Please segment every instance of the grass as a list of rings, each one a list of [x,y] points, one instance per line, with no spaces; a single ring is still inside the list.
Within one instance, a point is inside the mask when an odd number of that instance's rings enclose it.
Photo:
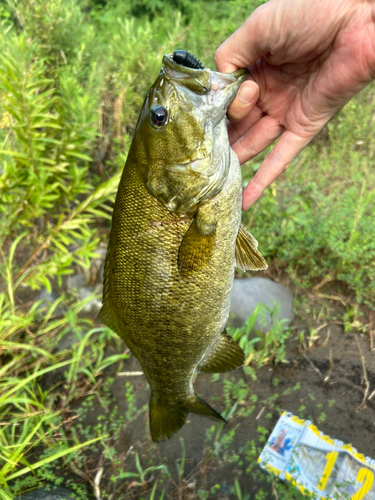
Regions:
[[[277,261],[278,268],[283,267],[293,281],[300,286],[311,288],[327,293],[339,283],[343,283],[351,290],[354,301],[374,307],[375,248],[372,236],[375,198],[375,173],[369,166],[375,153],[375,145],[371,132],[373,125],[375,86],[370,85],[343,108],[311,145],[306,148],[287,170],[244,217],[248,225],[256,235],[262,235],[261,250],[269,260]],[[250,177],[260,164],[262,156],[246,166],[245,179]]]
[[[166,465],[159,449],[150,443],[145,419],[146,404],[139,400],[137,386],[127,380],[119,392],[116,374],[129,360],[129,353],[117,336],[94,321],[82,318],[81,312],[86,303],[67,291],[42,311],[30,298],[37,289],[60,290],[68,274],[89,269],[100,241],[107,242],[112,207],[120,175],[144,95],[158,73],[163,54],[186,47],[212,69],[215,48],[240,25],[261,0],[217,0],[213,2],[177,0],[160,1],[98,2],[87,0],[7,0],[0,3],[0,483],[1,500],[50,484],[65,484],[79,499],[164,498],[214,498],[222,494],[238,498],[299,497],[292,489],[264,477],[254,465],[268,431],[281,409],[277,400],[286,397],[275,376],[272,380],[273,395],[260,396],[255,389],[261,374],[291,359],[287,348],[295,341],[302,352],[313,350],[320,338],[322,321],[343,321],[346,332],[355,328],[368,335],[363,305],[374,307],[375,278],[374,207],[375,198],[373,118],[375,109],[374,88],[372,84],[343,108],[320,135],[243,218],[257,239],[274,275],[286,275],[294,285],[321,295],[320,309],[315,311],[306,297],[299,296],[298,311],[309,324],[307,331],[293,331],[283,322],[277,322],[266,335],[252,328],[266,309],[260,305],[243,328],[230,332],[247,353],[246,365],[242,375],[212,376],[212,388],[219,387],[231,430],[219,425],[208,428],[198,465],[192,466],[188,443],[182,439],[177,442],[179,456]],[[324,297],[339,298],[346,306],[333,318],[325,308]],[[327,414],[312,400],[300,399],[301,414],[316,404],[316,421],[324,423]],[[243,168],[245,183],[255,172],[267,151]],[[62,352],[56,349],[62,337],[74,334],[78,344]],[[142,431],[125,450],[124,436],[137,422]],[[249,439],[238,439],[243,421],[257,426]],[[217,474],[228,466],[238,471],[226,485]],[[250,493],[249,478],[259,489]],[[269,426],[256,425],[263,418]],[[297,385],[291,392],[300,394]]]

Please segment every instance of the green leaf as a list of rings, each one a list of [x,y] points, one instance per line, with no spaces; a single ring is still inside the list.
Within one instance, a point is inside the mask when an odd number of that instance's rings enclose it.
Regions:
[[[84,447],[89,445],[93,443],[108,437],[108,434],[85,442],[57,453],[44,459],[37,462],[32,465],[32,469],[34,470],[38,468],[65,456],[76,452]],[[8,476],[6,480],[12,480],[25,474],[30,472],[30,468],[28,467],[20,470]]]
[[[2,150],[4,149],[0,150],[0,154],[3,154],[9,156],[23,159],[27,159],[28,157],[28,155],[24,153],[21,153],[16,151],[8,150]]]
[[[66,150],[65,153],[66,156],[69,156],[78,158],[83,160],[92,161],[92,159],[91,157],[87,155],[76,151],[72,151]]]
[[[6,492],[0,489],[0,499],[3,500],[11,500],[13,499],[9,496],[8,496]]]

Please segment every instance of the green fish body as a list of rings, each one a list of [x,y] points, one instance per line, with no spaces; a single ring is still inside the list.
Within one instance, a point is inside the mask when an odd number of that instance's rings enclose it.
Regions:
[[[112,228],[105,265],[102,309],[99,315],[100,320],[120,336],[140,363],[151,388],[150,409],[150,426],[152,439],[158,442],[169,437],[183,425],[189,412],[196,413],[220,420],[221,416],[194,392],[192,381],[195,372],[220,373],[238,368],[244,361],[244,352],[224,330],[229,311],[235,264],[242,269],[261,269],[267,266],[257,249],[257,242],[241,225],[241,174],[238,159],[229,146],[226,123],[226,110],[247,75],[246,69],[227,75],[204,69],[187,68],[178,64],[169,56],[164,56],[162,71],[147,95],[138,122],[118,191],[113,213]]]

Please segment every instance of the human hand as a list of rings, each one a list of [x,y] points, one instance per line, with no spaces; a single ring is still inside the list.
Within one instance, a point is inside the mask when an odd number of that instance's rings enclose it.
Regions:
[[[215,55],[215,62],[219,72],[231,72],[244,67],[249,67],[249,80],[243,83],[235,99],[228,110],[230,122],[228,129],[231,146],[237,154],[241,164],[254,157],[281,136],[243,193],[243,209],[247,210],[323,127],[342,105],[375,78],[375,0],[278,0],[271,0],[254,11],[238,30],[219,47]],[[243,101],[247,94],[247,104]]]

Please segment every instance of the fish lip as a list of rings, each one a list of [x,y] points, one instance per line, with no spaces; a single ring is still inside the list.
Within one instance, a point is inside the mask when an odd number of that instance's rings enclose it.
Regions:
[[[247,68],[241,68],[232,73],[229,74],[233,76],[234,76],[239,83],[242,84],[248,77],[249,76],[249,72]]]
[[[247,68],[242,68],[232,73],[228,73],[212,72],[211,81],[211,91],[218,96],[217,104],[221,98],[221,106],[226,110],[235,97],[236,93],[237,93],[239,88],[244,81],[247,80],[249,73]]]
[[[247,68],[241,68],[231,73],[222,73],[211,70],[207,68],[200,69],[196,68],[192,68],[178,64],[173,59],[173,54],[165,54],[162,61],[163,65],[166,65],[178,72],[188,75],[196,76],[206,72],[214,73],[220,77],[224,78],[230,76],[235,78],[235,81],[232,83],[238,83],[239,85],[248,78],[249,72]]]
[[[238,87],[248,78],[249,72],[247,68],[241,68],[232,73],[228,73],[212,72],[213,75],[215,75],[214,78],[217,79],[227,80],[227,84],[225,85],[225,89],[230,89],[234,87],[240,88]]]
[[[181,73],[185,73],[187,75],[196,75],[201,74],[204,72],[211,71],[206,68],[200,69],[196,68],[192,68],[181,65],[177,63],[173,60],[173,54],[165,54],[162,61],[163,65],[166,65],[177,71]]]

